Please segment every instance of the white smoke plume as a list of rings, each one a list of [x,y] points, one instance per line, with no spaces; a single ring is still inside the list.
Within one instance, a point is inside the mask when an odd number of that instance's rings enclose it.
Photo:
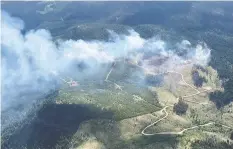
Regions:
[[[36,98],[36,93],[43,93],[48,91],[57,87],[56,81],[57,83],[56,75],[65,75],[76,76],[78,79],[95,77],[99,78],[104,77],[109,69],[106,64],[113,62],[116,59],[126,57],[142,62],[142,66],[143,66],[153,71],[158,67],[153,64],[153,59],[162,58],[164,62],[161,66],[165,69],[172,69],[176,65],[182,63],[188,59],[194,63],[204,65],[208,63],[210,55],[210,49],[204,44],[199,44],[193,47],[190,42],[186,40],[182,41],[173,47],[187,50],[187,58],[184,58],[177,56],[173,49],[169,49],[167,45],[168,42],[156,38],[148,39],[141,38],[139,34],[133,30],[129,30],[129,35],[119,35],[111,31],[108,32],[111,36],[109,41],[99,41],[95,40],[91,41],[75,40],[65,40],[54,41],[49,31],[44,29],[32,30],[22,33],[24,26],[24,22],[18,18],[13,17],[8,14],[9,13],[2,11],[1,30],[1,54],[2,64],[1,68],[2,72],[1,76],[2,86],[2,111],[11,111],[11,123],[14,120],[19,120],[26,115],[27,108],[34,102],[33,98]],[[20,115],[12,109],[20,105],[24,105]],[[82,70],[77,70],[77,65],[85,68]],[[10,119],[4,121],[6,125],[10,120]],[[30,94],[30,96],[26,96],[25,94]]]

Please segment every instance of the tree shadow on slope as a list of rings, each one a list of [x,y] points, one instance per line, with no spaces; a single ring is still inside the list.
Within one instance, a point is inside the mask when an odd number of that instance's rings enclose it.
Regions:
[[[204,82],[205,84],[207,81],[205,78],[200,76],[198,71],[194,70],[196,71],[192,71],[192,79],[194,83],[195,86],[198,87],[202,87]]]
[[[198,65],[194,65],[192,68],[192,79],[194,83],[195,86],[198,87],[202,87],[204,82],[205,84],[207,82],[206,78],[205,78],[202,76],[200,76],[199,71],[206,73],[207,72],[202,66]]]
[[[108,111],[104,111],[91,105],[64,104],[46,104],[37,112],[37,116],[31,123],[27,124],[17,131],[12,135],[2,144],[2,148],[7,148],[5,149],[12,148],[10,149],[32,148],[36,149],[41,148],[46,148],[53,149],[57,145],[61,148],[68,148],[69,142],[74,133],[78,130],[80,123],[87,120],[96,118],[111,119],[113,118],[113,113]]]
[[[227,81],[227,82],[223,84],[224,91],[217,91],[210,93],[209,97],[211,101],[213,101],[216,105],[217,108],[219,108],[223,107],[233,101],[233,78]]]

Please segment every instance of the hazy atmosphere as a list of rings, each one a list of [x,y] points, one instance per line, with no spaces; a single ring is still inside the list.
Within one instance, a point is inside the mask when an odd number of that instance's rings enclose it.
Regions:
[[[233,98],[232,87],[233,55],[232,51],[233,31],[229,24],[229,15],[233,13],[226,4],[209,3],[173,2],[169,3],[153,2],[115,2],[111,3],[95,2],[3,2],[1,13],[1,76],[2,88],[1,113],[2,117],[1,122],[2,134],[5,141],[0,145],[5,148],[131,148],[190,148],[209,148],[205,145],[214,146],[219,149],[232,147],[232,102]],[[200,140],[196,139],[188,146],[185,142],[191,138],[197,138],[198,134]],[[214,142],[204,143],[210,138],[213,133],[216,137]],[[24,11],[15,10],[16,5],[21,6]],[[49,128],[49,132],[46,134],[45,126]],[[220,131],[220,126],[225,129]],[[81,10],[84,6],[87,10]],[[106,6],[110,7],[104,11]],[[117,139],[111,141],[112,137]],[[51,137],[55,133],[56,137]],[[85,138],[82,133],[86,134]],[[69,8],[70,12],[66,12]]]

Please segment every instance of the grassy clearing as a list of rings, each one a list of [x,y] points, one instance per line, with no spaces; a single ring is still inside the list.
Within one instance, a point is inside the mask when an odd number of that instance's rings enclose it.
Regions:
[[[135,86],[127,84],[128,85],[124,85],[124,90],[115,90],[111,85],[109,89],[98,89],[94,88],[89,90],[92,92],[88,92],[76,91],[68,92],[64,90],[60,91],[59,95],[56,100],[57,103],[82,104],[92,104],[100,108],[108,110],[113,111],[116,119],[118,120],[153,112],[159,110],[160,108],[159,106],[154,104],[155,103],[155,99],[153,95],[148,89],[144,88],[138,88]],[[141,97],[142,100],[135,100],[132,95],[136,95],[140,97]]]
[[[177,102],[176,97],[170,92],[166,89],[162,87],[160,88],[152,88],[152,90],[156,92],[158,95],[158,100],[160,103],[160,104],[164,103],[165,104],[173,104]]]

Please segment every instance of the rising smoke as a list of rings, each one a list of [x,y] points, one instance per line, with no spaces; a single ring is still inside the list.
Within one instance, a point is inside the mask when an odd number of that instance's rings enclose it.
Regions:
[[[62,40],[54,41],[49,31],[44,29],[34,30],[30,30],[23,34],[22,31],[24,28],[24,22],[18,18],[13,17],[3,10],[1,23],[2,23],[1,43],[2,75],[1,73],[2,85],[2,112],[10,111],[11,116],[7,116],[7,120],[3,121],[3,126],[18,120],[23,119],[31,105],[39,95],[57,87],[60,80],[56,77],[64,75],[74,76],[78,79],[89,78],[89,79],[95,77],[99,79],[103,78],[106,74],[109,68],[106,64],[111,63],[118,58],[129,58],[142,64],[140,65],[153,72],[158,67],[153,63],[159,57],[163,59],[163,63],[160,65],[160,69],[173,69],[175,65],[178,65],[188,60],[196,64],[206,65],[208,63],[210,55],[210,49],[203,43],[194,46],[187,40],[182,41],[173,47],[187,51],[185,57],[181,57],[176,54],[173,49],[169,49],[167,45],[168,42],[156,38],[146,39],[141,38],[139,34],[133,30],[129,30],[129,35],[119,35],[110,30],[109,32],[111,41],[99,41],[95,40],[91,41],[76,40]],[[20,112],[14,110],[20,107]]]

